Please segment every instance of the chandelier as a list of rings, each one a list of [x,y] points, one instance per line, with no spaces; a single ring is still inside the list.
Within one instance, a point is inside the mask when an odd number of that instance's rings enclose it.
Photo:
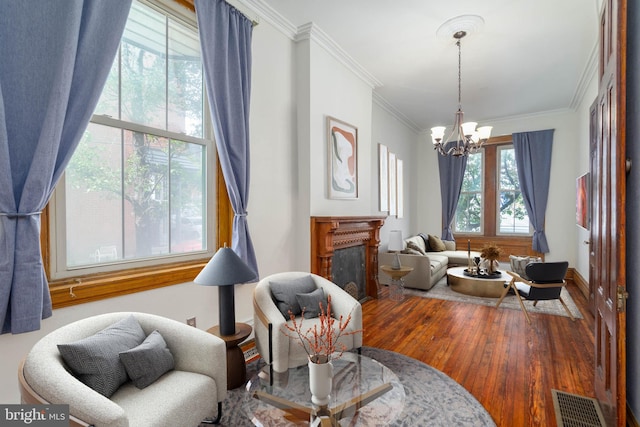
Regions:
[[[462,156],[479,151],[483,144],[489,139],[492,128],[491,126],[483,126],[476,129],[477,122],[464,122],[464,115],[461,105],[461,39],[467,35],[466,31],[461,30],[453,33],[458,49],[458,108],[455,114],[455,120],[453,128],[447,139],[443,142],[446,129],[445,125],[431,128],[431,135],[434,148],[442,155]]]

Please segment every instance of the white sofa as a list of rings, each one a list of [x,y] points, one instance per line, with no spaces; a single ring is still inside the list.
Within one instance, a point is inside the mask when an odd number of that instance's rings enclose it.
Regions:
[[[62,327],[48,334],[35,344],[22,363],[19,372],[20,389],[23,403],[38,404],[69,404],[70,426],[120,427],[197,426],[203,419],[220,416],[221,404],[227,394],[226,346],[223,340],[213,335],[180,322],[162,317],[144,313],[109,313],[80,320]],[[175,361],[175,367],[146,388],[138,389],[130,382],[122,384],[109,399],[86,385],[69,372],[56,345],[71,343],[93,335],[132,314],[133,314],[146,335],[157,329],[164,339]]]
[[[413,271],[404,277],[404,287],[426,290],[431,289],[440,279],[446,275],[447,268],[468,265],[468,250],[456,250],[456,241],[443,241],[446,250],[436,252],[428,250],[424,238],[418,235],[404,239],[404,249],[399,255],[401,265],[412,267]],[[391,265],[396,255],[394,252],[388,252],[385,248],[381,248],[378,257],[378,280],[380,284],[387,285],[391,283],[391,278],[380,269],[382,265]],[[414,246],[420,248],[425,255],[419,254],[410,248]],[[480,252],[471,251],[471,257],[480,257]]]

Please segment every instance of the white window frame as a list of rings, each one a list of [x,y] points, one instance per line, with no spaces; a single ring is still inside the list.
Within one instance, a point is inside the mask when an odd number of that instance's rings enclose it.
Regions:
[[[525,233],[500,232],[500,218],[501,214],[500,207],[500,196],[503,191],[501,186],[502,158],[502,152],[505,150],[514,150],[513,144],[505,144],[497,147],[496,154],[496,216],[495,220],[496,234],[498,236],[532,236],[533,232],[533,228],[529,220],[529,231]],[[504,190],[504,192],[512,192],[517,190]]]
[[[203,129],[204,133],[203,138],[199,138],[112,118],[104,115],[95,115],[90,119],[91,123],[129,130],[201,145],[205,147],[205,191],[206,223],[206,250],[187,253],[168,254],[146,259],[125,259],[97,265],[67,267],[66,227],[65,178],[63,174],[49,202],[49,246],[50,250],[49,275],[51,280],[57,280],[142,267],[150,267],[182,262],[186,262],[209,258],[214,254],[216,243],[216,232],[218,219],[216,215],[216,153],[209,107],[203,81]],[[144,0],[137,0],[142,4],[148,6],[197,31],[195,13],[178,5],[172,1],[164,1],[152,2]]]
[[[480,207],[481,212],[480,231],[462,231],[457,228],[456,216],[454,214],[453,227],[453,232],[462,235],[483,235],[485,230],[484,231],[485,213],[485,196],[486,190],[485,186],[486,184],[485,179],[486,157],[483,149],[477,153],[472,155],[481,155],[481,191],[465,192],[461,190],[458,200],[459,201],[462,195],[465,194],[480,193],[482,197],[482,202]],[[465,168],[465,174],[468,172]]]

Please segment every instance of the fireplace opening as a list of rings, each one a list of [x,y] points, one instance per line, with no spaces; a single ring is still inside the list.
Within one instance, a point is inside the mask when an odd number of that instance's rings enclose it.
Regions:
[[[365,257],[366,253],[364,244],[356,246],[334,250],[331,272],[333,282],[349,293],[355,298],[360,301],[365,300],[367,296],[366,291],[366,270]]]

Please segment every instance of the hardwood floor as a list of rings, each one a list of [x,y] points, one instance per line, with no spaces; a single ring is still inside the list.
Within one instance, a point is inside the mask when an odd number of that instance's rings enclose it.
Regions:
[[[386,286],[381,298],[363,303],[364,345],[395,351],[422,361],[447,374],[473,394],[492,416],[498,426],[556,426],[551,390],[555,389],[594,398],[594,319],[588,309],[587,300],[575,285],[569,283],[568,290],[585,318],[574,321],[567,317],[531,313],[532,325],[528,325],[524,315],[521,311],[409,296],[400,302],[391,301],[386,295]]]

